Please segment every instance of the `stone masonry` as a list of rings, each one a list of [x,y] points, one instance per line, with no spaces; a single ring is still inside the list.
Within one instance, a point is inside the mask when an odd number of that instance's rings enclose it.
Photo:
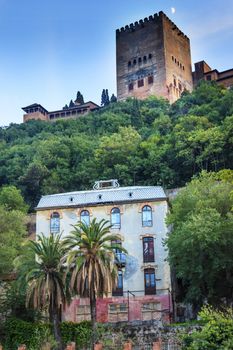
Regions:
[[[192,91],[193,84],[192,79],[191,57],[190,50],[190,42],[188,37],[182,33],[178,27],[162,12],[159,13],[124,27],[116,31],[116,50],[117,72],[117,94],[118,100],[123,100],[129,97],[135,97],[140,99],[144,99],[151,95],[161,96],[168,99],[170,103],[176,101],[184,90]]]

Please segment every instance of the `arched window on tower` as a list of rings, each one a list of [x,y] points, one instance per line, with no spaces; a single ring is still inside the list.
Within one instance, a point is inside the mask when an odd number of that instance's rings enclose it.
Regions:
[[[120,209],[116,207],[111,210],[111,222],[112,228],[120,228],[121,226],[121,218]]]
[[[58,212],[53,212],[50,217],[50,233],[52,234],[61,232],[60,231],[60,216]]]
[[[80,221],[88,226],[90,225],[90,214],[88,210],[82,210],[80,216]]]
[[[152,208],[150,206],[146,205],[142,208],[142,226],[152,226]]]

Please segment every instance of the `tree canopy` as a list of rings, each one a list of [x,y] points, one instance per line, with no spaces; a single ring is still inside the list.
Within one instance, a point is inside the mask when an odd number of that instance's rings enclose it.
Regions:
[[[232,169],[233,159],[233,89],[227,90],[214,83],[202,82],[193,92],[184,94],[177,102],[170,106],[166,100],[160,98],[152,97],[142,101],[133,99],[111,103],[97,111],[73,120],[59,120],[54,123],[32,120],[22,124],[12,124],[8,127],[0,127],[0,185],[13,185],[20,189],[26,201],[32,209],[36,206],[41,195],[49,193],[89,189],[97,179],[118,178],[121,185],[149,185],[160,184],[167,188],[184,186],[195,175],[199,174],[202,170],[213,171],[218,171],[225,168]],[[134,142],[136,136],[136,142],[129,150],[129,144]]]
[[[19,191],[13,186],[6,186],[0,189],[0,275],[7,273],[12,272],[13,268],[13,261],[17,256],[20,252],[21,246],[23,239],[26,235],[26,213],[27,207]]]
[[[233,214],[232,210],[233,200],[231,193],[233,189],[233,183],[221,179],[224,173],[216,174],[203,172],[200,177],[194,179],[183,189],[179,193],[172,203],[171,211],[166,222],[173,228],[166,242],[169,252],[169,261],[183,287],[185,300],[197,306],[202,304],[206,301],[216,305],[223,299],[229,304],[232,302],[233,278],[233,263],[232,259],[233,243]]]

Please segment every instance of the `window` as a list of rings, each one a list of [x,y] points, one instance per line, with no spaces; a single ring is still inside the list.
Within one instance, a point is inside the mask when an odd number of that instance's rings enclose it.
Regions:
[[[211,75],[207,75],[206,78],[207,81],[211,81]]]
[[[76,318],[77,322],[80,322],[85,320],[90,321],[91,319],[90,309],[90,305],[80,305],[77,307],[77,311]]]
[[[80,221],[88,226],[90,225],[90,215],[88,210],[83,210],[82,212],[81,210]]]
[[[60,231],[60,216],[58,212],[54,212],[51,214],[50,221],[50,233],[59,233]]]
[[[172,61],[174,61],[174,56],[172,56]]]
[[[149,76],[148,79],[148,84],[153,84],[154,78],[153,76]]]
[[[138,59],[138,63],[141,64],[142,60],[142,58],[140,56]]]
[[[176,79],[174,77],[173,81],[175,88],[177,84],[176,82]]]
[[[115,296],[123,296],[123,274],[121,270],[119,270],[118,273],[118,278],[116,288],[112,291],[112,295]]]
[[[152,59],[152,55],[151,52],[148,56],[149,59]]]
[[[135,58],[133,61],[134,66],[135,64],[136,66],[137,61]]]
[[[111,241],[111,245],[114,246],[114,250],[113,248],[115,255],[115,262],[117,266],[125,266],[126,262],[126,254],[122,252],[121,245],[122,247],[122,243],[121,240]]]
[[[147,61],[147,57],[145,55],[143,58],[143,62],[146,63]]]
[[[161,304],[157,302],[146,302],[148,303],[143,303],[141,308],[142,314],[142,319],[143,321],[147,320],[151,320],[153,319],[157,320],[161,319]]]
[[[134,88],[133,82],[132,84],[131,82],[128,86],[129,91],[132,91]]]
[[[143,240],[143,262],[154,262],[154,241],[153,237],[144,237]]]
[[[155,270],[152,268],[148,269],[145,269],[144,271],[144,275],[145,291],[145,295],[151,295],[156,294],[156,287],[155,274]]]
[[[149,206],[147,205],[142,208],[142,226],[152,226],[152,208]]]
[[[131,67],[131,61],[128,61],[128,67]]]
[[[121,224],[121,218],[120,209],[118,208],[113,208],[111,211],[111,222],[112,228],[120,228]]]
[[[144,81],[145,80],[141,79],[139,80],[138,81],[138,88],[145,86],[144,85]]]
[[[108,321],[111,322],[128,321],[128,307],[126,303],[122,303],[118,304],[109,304],[108,315]]]

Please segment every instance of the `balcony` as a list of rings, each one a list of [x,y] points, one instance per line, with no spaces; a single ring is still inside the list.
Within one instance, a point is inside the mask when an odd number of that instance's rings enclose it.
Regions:
[[[121,267],[126,265],[126,254],[124,253],[115,253],[115,262],[118,266],[122,266]]]

